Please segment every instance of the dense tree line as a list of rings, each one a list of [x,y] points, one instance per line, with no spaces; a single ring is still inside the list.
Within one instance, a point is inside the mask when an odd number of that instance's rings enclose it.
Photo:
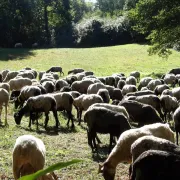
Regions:
[[[19,42],[23,43],[23,47],[31,47],[32,44],[36,42],[42,47],[62,47],[79,46],[84,47],[101,46],[139,42],[149,42],[154,46],[150,49],[150,53],[158,53],[161,55],[167,55],[169,52],[168,48],[174,47],[179,50],[180,46],[180,0],[98,0],[95,4],[86,2],[85,0],[0,0],[0,47],[13,47],[15,43]]]

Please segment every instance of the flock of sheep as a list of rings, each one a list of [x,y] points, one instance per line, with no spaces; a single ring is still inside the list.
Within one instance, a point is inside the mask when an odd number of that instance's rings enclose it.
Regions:
[[[178,145],[178,133],[180,133],[180,105],[179,107],[180,94],[180,68],[173,69],[159,79],[154,79],[150,77],[145,77],[140,80],[140,73],[136,71],[131,73],[127,78],[123,73],[112,74],[112,76],[100,77],[96,77],[93,72],[78,68],[69,71],[67,76],[63,78],[58,78],[64,74],[61,67],[52,67],[48,70],[43,72],[39,72],[28,67],[18,71],[3,70],[0,74],[0,118],[3,105],[5,106],[5,125],[8,125],[7,116],[7,107],[10,101],[14,103],[14,106],[17,111],[14,115],[14,119],[16,124],[20,125],[22,119],[25,114],[29,113],[29,127],[31,127],[32,122],[36,121],[36,125],[38,130],[38,119],[41,113],[45,113],[45,117],[44,128],[47,129],[49,118],[49,112],[52,111],[55,121],[55,128],[61,127],[57,111],[64,111],[67,115],[68,119],[67,126],[71,123],[71,128],[75,127],[72,111],[73,107],[76,108],[78,124],[81,124],[82,112],[85,111],[84,116],[84,121],[87,125],[87,141],[93,152],[98,151],[97,144],[101,143],[97,133],[110,134],[109,155],[105,162],[99,165],[99,171],[106,180],[114,180],[117,165],[122,162],[132,162],[129,171],[129,176],[130,180],[157,180],[169,177],[176,179],[180,178],[178,171],[180,164],[180,149]],[[45,159],[45,146],[41,140],[31,135],[25,135],[19,137],[16,141],[13,152],[13,170],[14,178],[17,179],[24,175],[30,174],[44,168]],[[167,122],[173,117],[176,134],[176,144],[175,146],[174,134]],[[54,173],[50,173],[40,179],[58,179]],[[113,144],[115,145],[112,150]]]

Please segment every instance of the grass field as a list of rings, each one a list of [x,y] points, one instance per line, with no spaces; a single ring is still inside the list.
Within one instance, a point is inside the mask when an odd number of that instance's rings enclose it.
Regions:
[[[180,66],[180,53],[173,51],[173,53],[168,60],[164,60],[156,56],[148,56],[147,50],[148,46],[142,45],[126,45],[122,46],[118,46],[101,48],[81,49],[42,49],[38,50],[24,49],[0,49],[0,70],[6,69],[15,70],[19,70],[25,67],[30,67],[42,72],[53,66],[62,66],[65,76],[69,70],[77,67],[92,71],[98,76],[110,75],[114,73],[123,72],[127,75],[132,71],[137,70],[141,72],[142,76],[150,75],[154,76],[165,73],[172,68]],[[23,117],[21,126],[16,126],[14,121],[13,114],[14,109],[12,104],[10,104],[8,110],[8,119],[9,127],[0,127],[0,150],[1,154],[0,159],[0,178],[1,180],[3,175],[13,179],[12,170],[12,150],[17,137],[24,134],[31,134],[41,138],[44,142],[47,150],[46,161],[46,167],[57,162],[70,160],[76,158],[83,159],[84,162],[64,169],[60,171],[56,171],[57,175],[63,180],[76,179],[82,180],[89,179],[93,180],[102,179],[102,176],[97,174],[98,168],[98,162],[102,162],[106,159],[108,150],[107,147],[109,143],[109,136],[101,135],[101,138],[103,142],[99,150],[99,154],[92,155],[90,147],[87,144],[87,138],[85,128],[86,127],[83,122],[81,127],[76,124],[76,129],[71,130],[66,127],[66,117],[61,113],[59,119],[61,123],[60,129],[56,132],[52,129],[46,132],[42,126],[37,133],[35,126],[32,126],[32,130],[28,129],[28,117]],[[121,180],[128,180],[128,169],[129,165],[121,163],[118,167],[116,175],[116,179]],[[52,113],[50,119],[48,126],[51,127],[55,124]],[[39,119],[40,124],[43,124],[43,119]],[[4,111],[2,117],[2,121],[4,121]],[[75,111],[72,112],[75,116]]]

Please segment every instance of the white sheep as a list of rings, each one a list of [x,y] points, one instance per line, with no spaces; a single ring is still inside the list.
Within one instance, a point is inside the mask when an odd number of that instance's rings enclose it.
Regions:
[[[153,89],[155,89],[157,85],[161,85],[162,83],[162,81],[158,79],[154,79],[152,80],[148,83],[147,88],[153,91],[155,90]]]
[[[3,82],[7,82],[12,79],[16,77],[19,73],[18,71],[9,71],[3,81]]]
[[[6,89],[9,93],[10,91],[10,85],[7,83],[0,83],[0,88]]]
[[[142,87],[146,87],[151,80],[153,80],[153,78],[151,77],[145,77],[141,79],[139,84],[138,89],[139,91]]]
[[[140,80],[140,72],[136,71],[134,71],[130,73],[130,76],[132,76],[136,78],[138,83]]]
[[[164,78],[164,82],[167,84],[169,84],[173,86],[174,87],[177,82],[176,76],[175,75],[171,73],[172,74],[166,74]]]
[[[79,125],[81,122],[82,111],[86,111],[92,104],[99,103],[103,103],[103,99],[101,98],[102,97],[96,94],[90,94],[86,95],[84,94],[82,95],[78,96],[80,97],[75,98],[73,104],[75,107],[77,111],[77,116],[79,120]]]
[[[21,88],[27,85],[32,85],[32,81],[28,78],[19,78],[17,79],[12,79],[9,81],[10,89],[11,90],[21,90]]]
[[[69,86],[69,84],[67,83],[68,82],[62,79],[58,80],[57,80],[55,84],[55,90],[57,91],[66,86]]]
[[[157,95],[161,95],[164,90],[166,89],[170,89],[168,85],[167,84],[164,84],[156,86],[155,90],[154,88],[154,93]]]
[[[180,98],[180,87],[176,87],[171,90],[167,89],[162,92],[162,94],[167,95],[173,96],[176,97],[176,98],[179,102]]]
[[[136,83],[136,78],[134,76],[130,76],[126,78],[126,84],[133,85],[135,85],[136,87],[137,81]]]
[[[140,128],[135,129],[131,129],[126,131],[121,134],[116,145],[113,149],[110,154],[106,160],[99,168],[99,172],[102,172],[104,177],[106,180],[113,179],[114,179],[117,165],[122,162],[131,162],[132,159],[131,154],[131,146],[134,141],[143,136],[149,135],[153,135],[153,136],[162,138],[167,139],[168,139],[172,142],[174,142],[174,134],[172,130],[170,128],[168,124],[154,123],[156,124],[146,125]]]
[[[8,125],[7,120],[7,108],[9,101],[9,97],[10,99],[8,91],[2,88],[0,88],[0,124],[1,122],[1,115],[3,107],[4,104],[5,108],[5,125]]]

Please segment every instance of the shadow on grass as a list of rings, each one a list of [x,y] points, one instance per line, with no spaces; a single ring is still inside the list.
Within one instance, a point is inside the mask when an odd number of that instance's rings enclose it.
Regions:
[[[24,48],[20,49],[22,48],[18,49],[12,49],[14,48],[10,49],[6,49],[0,48],[0,61],[16,60],[19,59],[17,60],[21,59],[20,60],[25,58],[29,56],[34,56],[34,52],[33,54],[32,49],[22,49]]]

